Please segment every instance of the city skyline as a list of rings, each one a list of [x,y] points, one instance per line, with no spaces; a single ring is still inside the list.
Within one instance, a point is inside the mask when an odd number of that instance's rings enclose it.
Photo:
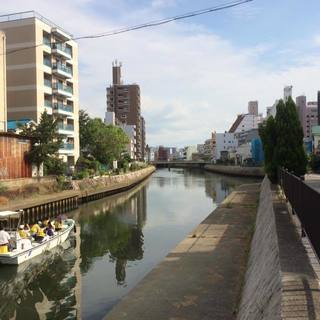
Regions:
[[[224,131],[234,120],[234,115],[243,113],[249,100],[259,100],[260,111],[265,112],[265,107],[272,105],[275,99],[281,97],[283,85],[294,85],[294,97],[305,93],[309,101],[316,100],[320,60],[317,54],[320,42],[320,30],[310,21],[316,21],[319,15],[320,4],[315,1],[310,1],[307,7],[297,0],[291,1],[286,0],[281,3],[256,1],[238,8],[207,15],[155,28],[143,30],[106,39],[79,41],[79,52],[80,107],[86,109],[91,115],[103,118],[105,106],[105,86],[111,84],[110,67],[114,58],[122,61],[126,69],[126,76],[124,80],[128,83],[139,83],[142,89],[142,109],[146,118],[147,144],[152,145],[192,145],[204,140],[211,130]],[[89,0],[63,2],[58,0],[54,4],[48,1],[30,1],[26,4],[17,0],[2,4],[1,14],[29,10],[35,10],[68,30],[76,36],[101,32],[148,21],[218,4],[225,1],[200,1],[196,3],[176,1],[162,0],[133,2],[129,1],[108,2]],[[308,16],[308,20],[302,26],[298,24],[302,12]],[[291,10],[285,10],[289,5]]]

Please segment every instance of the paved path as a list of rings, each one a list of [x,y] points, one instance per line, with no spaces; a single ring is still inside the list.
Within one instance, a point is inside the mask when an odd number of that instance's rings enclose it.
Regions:
[[[117,304],[105,318],[111,320],[131,319],[138,320],[163,319],[176,320],[204,320],[209,319],[222,320],[235,319],[245,272],[247,259],[252,235],[259,195],[259,184],[242,186],[228,197],[219,208],[212,213],[157,266],[118,304]]]
[[[297,228],[293,222],[293,217],[289,214],[286,203],[282,200],[274,192],[274,207],[278,240],[281,271],[282,287],[282,319],[287,320],[295,319],[304,320],[313,320],[320,319],[320,298],[319,281],[315,272],[319,272],[319,264],[310,260],[306,249],[301,240],[301,235],[298,233]]]

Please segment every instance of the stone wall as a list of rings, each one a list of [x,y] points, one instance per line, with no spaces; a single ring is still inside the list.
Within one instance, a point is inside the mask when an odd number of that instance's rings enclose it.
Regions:
[[[26,178],[10,179],[0,180],[1,185],[2,185],[8,190],[13,190],[31,186],[47,185],[56,184],[56,177],[52,176],[48,176],[50,177],[33,178]]]
[[[211,164],[213,165],[205,165],[205,170],[217,173],[235,176],[259,177],[263,178],[265,174],[264,169],[261,167],[249,167],[231,166],[219,165],[215,165]]]
[[[237,320],[254,319],[264,320],[262,319],[274,320],[281,319],[281,284],[280,261],[278,244],[275,217],[273,206],[272,194],[269,179],[264,178],[261,188],[260,201],[257,215],[256,226],[251,246],[250,254],[242,297]]]
[[[115,186],[115,187],[122,184],[129,184],[142,179],[146,177],[155,171],[155,167],[151,166],[144,169],[139,170],[119,175],[98,177],[91,179],[76,180],[72,181],[72,185],[74,190],[92,190],[110,187]]]

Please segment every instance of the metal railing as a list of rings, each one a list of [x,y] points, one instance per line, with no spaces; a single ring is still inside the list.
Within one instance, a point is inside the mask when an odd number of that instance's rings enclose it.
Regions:
[[[54,63],[53,65],[53,69],[61,70],[62,71],[71,75],[72,75],[72,68],[68,67],[67,66],[60,63]]]
[[[46,59],[46,57],[43,61],[44,65],[49,66],[47,67],[51,67],[52,66],[51,61],[50,59]]]
[[[66,150],[74,150],[74,144],[72,143],[64,143],[63,145],[62,143],[61,149]]]
[[[71,124],[66,124],[66,125],[59,123],[58,125],[58,129],[68,131],[74,131],[74,126]]]
[[[73,113],[73,107],[68,105],[66,105],[62,103],[54,103],[54,109],[56,110],[60,110],[68,112]]]
[[[67,92],[71,94],[73,94],[73,88],[69,86],[67,86],[59,82],[58,82],[54,84],[53,87],[55,89],[61,90]]]
[[[70,48],[65,45],[61,43],[53,43],[52,45],[52,49],[56,49],[61,51],[67,54],[71,57],[72,56],[72,52],[71,48]]]
[[[319,208],[320,200],[320,193],[311,187],[298,177],[283,169],[279,169],[279,184],[284,192],[284,193],[292,208],[294,214],[298,216],[301,224],[302,232],[306,234],[310,241],[319,259],[320,259],[320,206]]]
[[[44,79],[44,85],[48,87],[52,87],[52,83],[51,80],[47,79]]]

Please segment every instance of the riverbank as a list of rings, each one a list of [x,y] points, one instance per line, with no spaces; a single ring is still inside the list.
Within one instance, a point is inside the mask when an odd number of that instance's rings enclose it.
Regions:
[[[13,199],[4,204],[0,204],[0,211],[24,209],[35,207],[45,206],[50,203],[54,202],[63,201],[64,199],[76,197],[80,203],[83,199],[85,201],[93,199],[101,193],[105,196],[118,193],[129,189],[135,186],[152,174],[156,169],[152,166],[149,167],[139,170],[120,175],[110,176],[104,176],[91,179],[78,180],[72,181],[72,190],[68,190],[41,195],[42,194],[31,194],[30,198],[18,199],[19,200]]]
[[[224,202],[212,213],[158,265],[121,301],[107,315],[105,319],[138,319],[142,320],[157,319],[234,319],[240,299],[241,290],[245,272],[247,259],[253,230],[259,195],[259,183],[249,185],[243,185],[226,198]]]
[[[250,177],[263,178],[265,175],[264,168],[262,167],[250,167],[230,166],[210,164],[211,165],[205,165],[204,168],[205,170],[216,173],[229,175],[231,176]]]

